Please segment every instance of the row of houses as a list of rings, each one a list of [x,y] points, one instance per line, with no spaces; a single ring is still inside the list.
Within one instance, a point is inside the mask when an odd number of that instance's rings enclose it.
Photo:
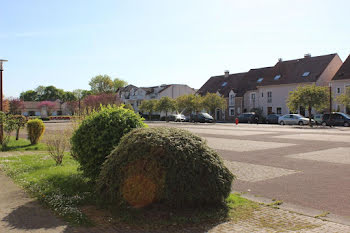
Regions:
[[[188,94],[195,94],[196,90],[195,89],[183,84],[172,84],[168,85],[164,84],[163,85],[150,87],[137,87],[133,85],[129,85],[123,88],[120,88],[117,92],[123,104],[131,104],[136,112],[139,112],[139,106],[143,100],[158,99],[166,96],[175,99],[180,96]]]
[[[231,74],[226,70],[223,75],[213,76],[198,90],[182,84],[173,84],[148,87],[137,87],[132,84],[117,90],[117,95],[123,104],[131,104],[136,112],[139,112],[139,106],[143,100],[158,99],[164,96],[167,96],[174,99],[185,94],[195,94],[204,95],[207,93],[215,93],[225,98],[227,102],[226,110],[218,109],[214,113],[217,120],[232,121],[240,114],[244,112],[248,112],[255,109],[261,109],[265,116],[272,113],[283,114],[291,113],[286,105],[289,92],[294,90],[301,85],[307,85],[330,86],[333,98],[332,107],[335,111],[340,111],[349,113],[350,110],[335,101],[337,96],[345,92],[346,88],[350,85],[350,55],[343,64],[338,54],[332,54],[312,57],[310,54],[306,54],[303,58],[285,61],[280,58],[274,66],[251,69],[247,72]],[[25,102],[22,115],[32,115],[43,116],[47,115],[47,111],[44,107],[39,107],[39,102]],[[65,104],[57,100],[55,106],[52,110],[52,115],[70,114]],[[307,117],[310,114],[305,109],[301,107],[298,112]]]
[[[330,86],[332,93],[333,100],[339,95],[345,92],[346,87],[350,85],[350,55],[343,64],[338,54],[332,54],[312,57],[310,54],[306,54],[303,58],[285,61],[281,59],[273,66],[254,69],[250,69],[248,72],[231,74],[227,70],[223,75],[213,76],[196,92],[201,95],[208,93],[216,93],[227,100],[227,107],[225,110],[217,109],[215,113],[216,120],[223,120],[230,121],[234,120],[237,115],[256,109],[261,109],[264,115],[274,113],[283,115],[290,113],[286,103],[289,92],[294,90],[301,85],[307,85]],[[333,101],[333,109],[337,111],[349,112],[349,110],[335,101]],[[299,113],[305,116],[310,115],[304,108],[300,107]]]

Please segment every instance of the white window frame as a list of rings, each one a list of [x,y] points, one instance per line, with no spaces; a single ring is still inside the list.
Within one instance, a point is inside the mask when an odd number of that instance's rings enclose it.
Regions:
[[[233,107],[229,107],[229,116],[235,116],[235,108]],[[232,109],[234,114],[231,114],[231,111]]]
[[[272,103],[272,91],[268,91],[267,94],[267,103]]]
[[[252,92],[251,94],[250,92],[250,104],[255,104],[256,102],[256,92]],[[254,97],[254,98],[251,97],[255,96]]]
[[[230,94],[229,97],[229,106],[235,106],[235,94],[233,93],[234,94]]]

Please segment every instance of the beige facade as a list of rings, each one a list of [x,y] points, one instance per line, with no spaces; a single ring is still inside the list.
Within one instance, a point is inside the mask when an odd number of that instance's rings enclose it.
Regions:
[[[350,79],[346,79],[342,80],[332,80],[331,85],[331,89],[333,101],[332,102],[332,107],[333,111],[340,111],[345,113],[349,113],[350,109],[345,109],[347,108],[343,105],[337,102],[336,99],[338,96],[345,93],[347,87],[350,87]]]
[[[140,87],[132,86],[129,88],[126,87],[123,91],[122,89],[119,94],[122,102],[125,104],[131,104],[136,112],[139,112],[139,106],[143,100],[158,99],[166,96],[175,99],[180,96],[188,94],[194,94],[196,90],[186,85],[180,84],[172,84],[170,85],[164,85],[152,87]],[[158,113],[153,113],[156,114]]]
[[[284,84],[263,86],[257,86],[257,90],[252,91],[248,91],[244,96],[244,103],[248,111],[255,107],[263,109],[263,114],[267,115],[271,113],[283,114],[289,114],[290,112],[286,104],[288,96],[291,91],[296,90],[298,86],[309,85],[328,86],[330,82],[343,63],[340,58],[338,55],[336,55],[321,74],[316,82]],[[307,109],[302,110],[299,109],[298,113],[307,116],[309,115]],[[312,109],[312,114],[316,114],[316,111]],[[255,102],[253,99],[255,93]]]
[[[175,99],[180,96],[188,94],[194,94],[195,92],[196,91],[192,88],[186,85],[176,84],[172,85],[169,86],[169,87],[165,89],[159,94],[159,98],[166,96],[170,97],[171,98]]]

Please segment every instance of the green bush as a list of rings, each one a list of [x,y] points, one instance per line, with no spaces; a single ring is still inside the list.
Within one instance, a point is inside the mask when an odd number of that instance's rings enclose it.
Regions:
[[[126,109],[122,107],[109,107],[102,107],[101,111],[95,112],[83,120],[81,124],[73,134],[71,141],[72,146],[71,151],[73,156],[80,164],[80,168],[83,172],[85,176],[91,178],[93,182],[98,176],[100,172],[100,168],[107,156],[118,144],[123,135],[135,128],[145,127],[145,125],[142,118],[131,110]]]
[[[193,206],[222,203],[229,194],[234,177],[231,173],[224,165],[218,154],[207,146],[206,142],[201,138],[187,131],[173,128],[148,128],[146,129],[137,129],[124,136],[116,149],[109,155],[102,168],[97,184],[97,191],[105,201],[113,206],[118,206],[126,204],[135,207],[142,207],[154,203],[161,203],[171,207],[180,208],[186,206]]]
[[[28,138],[30,141],[32,145],[37,144],[45,131],[45,126],[42,120],[38,119],[32,119],[34,120],[29,120],[27,123],[27,128]]]

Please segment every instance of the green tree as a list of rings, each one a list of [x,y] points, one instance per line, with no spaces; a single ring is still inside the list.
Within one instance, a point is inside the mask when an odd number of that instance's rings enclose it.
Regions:
[[[187,94],[189,95],[183,95],[178,97],[176,100],[177,107],[181,113],[191,114],[193,112],[197,113],[203,109],[203,97],[199,95],[191,94]]]
[[[308,110],[309,114],[309,125],[312,126],[311,123],[311,114],[312,108],[317,109],[315,110],[321,111],[327,107],[329,99],[329,94],[328,87],[325,87],[313,85],[308,85],[304,86],[299,86],[297,89],[290,92],[287,101],[287,106],[290,110],[290,111],[294,112],[298,111],[299,107],[301,106]]]
[[[168,112],[176,110],[176,104],[175,100],[167,96],[163,96],[165,97],[161,97],[157,104],[156,109],[156,110],[160,112],[164,111],[166,115],[166,119],[168,122]]]
[[[345,91],[346,92],[342,94],[337,97],[336,100],[347,108],[350,109],[350,87],[347,87]]]
[[[153,119],[152,118],[153,111],[157,110],[156,109],[156,105],[157,107],[158,100],[154,99],[150,99],[152,100],[146,100],[142,101],[141,106],[140,104],[139,109],[143,112],[148,112],[149,116],[149,120]]]
[[[24,101],[37,101],[38,99],[38,95],[36,91],[32,90],[30,90],[20,93],[20,99]]]
[[[111,76],[105,75],[97,75],[90,80],[89,84],[91,88],[91,90],[94,94],[105,93],[109,93],[113,92],[114,88],[114,83],[110,77]]]
[[[69,91],[65,92],[64,93],[63,98],[61,100],[64,102],[77,101],[78,99],[74,93]]]
[[[117,78],[116,77],[113,81],[114,90],[116,91],[118,89],[126,86],[127,85],[129,84],[124,80]]]
[[[208,93],[204,96],[203,103],[203,107],[208,111],[214,116],[215,120],[217,120],[215,114],[215,110],[219,108],[220,109],[225,110],[227,105],[226,99],[220,96],[215,93]]]
[[[59,99],[60,100],[64,99],[65,92],[64,91],[64,90],[56,88],[57,87],[50,85],[52,86],[49,86],[45,87],[43,93],[41,95],[38,93],[39,98],[37,99],[40,101],[55,101]]]
[[[7,147],[10,140],[11,134],[15,129],[16,131],[16,121],[13,115],[7,115],[3,112],[0,112],[0,123],[3,127],[3,129],[5,133],[1,139],[0,137],[0,142],[2,147],[2,151],[8,150],[7,149]]]

